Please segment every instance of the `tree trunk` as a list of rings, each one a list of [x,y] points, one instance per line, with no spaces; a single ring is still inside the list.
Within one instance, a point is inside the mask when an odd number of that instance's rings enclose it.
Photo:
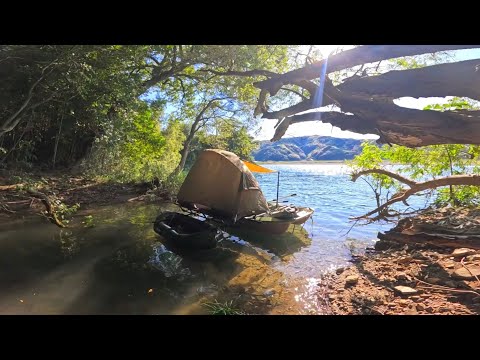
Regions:
[[[187,139],[184,144],[184,146],[181,151],[181,160],[179,164],[176,169],[175,168],[174,174],[177,175],[184,169],[187,158],[189,153],[190,147],[191,142],[193,138],[193,135],[192,138],[187,138]]]
[[[63,115],[62,115],[59,126],[58,132],[56,136],[54,148],[53,160],[52,161],[53,169],[55,169],[56,160],[58,147],[59,141],[60,139],[63,122]]]

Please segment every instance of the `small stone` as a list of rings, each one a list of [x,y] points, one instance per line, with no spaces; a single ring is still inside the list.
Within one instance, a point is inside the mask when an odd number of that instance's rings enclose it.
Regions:
[[[456,270],[452,273],[452,277],[464,280],[474,280],[476,275],[478,278],[480,275],[480,268],[472,268],[474,267],[468,269],[464,268],[460,268]]]
[[[445,268],[450,269],[455,267],[455,264],[451,263],[446,263],[444,266]]]
[[[458,248],[453,251],[451,255],[455,257],[465,257],[469,255],[475,254],[476,252],[475,250],[467,248]]]
[[[408,280],[408,276],[404,273],[400,273],[396,275],[395,278],[400,281],[404,281]]]
[[[327,297],[329,297],[329,300],[333,301],[334,300],[338,297],[337,296],[333,294],[331,294]]]
[[[358,283],[359,277],[358,275],[349,275],[351,276],[347,276],[345,280],[346,280],[346,285],[354,285]]]
[[[410,287],[404,286],[397,286],[393,288],[402,295],[410,295],[417,294],[418,292],[417,290]]]
[[[413,259],[412,257],[408,256],[409,257],[404,257],[397,260],[398,265],[399,264],[403,264],[410,263]]]
[[[440,312],[449,312],[450,310],[449,308],[445,307],[441,307],[437,310]]]
[[[342,274],[345,270],[345,268],[341,267],[336,269],[336,274],[338,275]]]
[[[418,313],[415,307],[412,307],[407,310],[405,312],[406,315],[417,315]]]
[[[457,284],[455,282],[451,281],[446,281],[445,284],[445,286],[453,288],[456,288],[457,286]]]
[[[410,302],[404,299],[400,299],[399,301],[398,299],[398,304],[403,307],[408,306],[409,303]]]
[[[273,289],[269,289],[267,290],[262,294],[267,297],[274,295],[272,294],[275,294],[275,290]]]
[[[425,310],[425,306],[422,304],[416,304],[416,309],[417,311],[421,311]]]
[[[411,296],[410,299],[413,300],[417,301],[421,299],[421,297],[419,296],[414,295],[416,296]]]
[[[433,308],[430,306],[429,306],[424,309],[424,310],[429,313],[432,313],[433,312]]]
[[[430,277],[426,280],[430,283],[433,284],[437,284],[441,282],[441,279],[439,278],[434,277]]]

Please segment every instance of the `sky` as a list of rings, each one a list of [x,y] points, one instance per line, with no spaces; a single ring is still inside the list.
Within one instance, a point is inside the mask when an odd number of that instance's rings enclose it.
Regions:
[[[364,135],[355,133],[348,131],[343,131],[327,123],[321,123],[319,120],[314,122],[307,122],[294,124],[289,127],[284,137],[292,137],[314,135],[319,135],[343,138],[368,139],[377,139],[378,135]],[[399,106],[416,109],[421,109],[430,104],[439,104],[447,102],[449,98],[419,98],[405,97],[394,101]],[[275,131],[274,126],[278,120],[265,119],[261,119],[257,128],[251,134],[258,140],[270,140],[273,136]],[[480,49],[468,49],[464,50],[454,51],[455,61],[460,61],[480,58]],[[340,46],[346,50],[353,45],[315,45],[325,58],[330,52]]]

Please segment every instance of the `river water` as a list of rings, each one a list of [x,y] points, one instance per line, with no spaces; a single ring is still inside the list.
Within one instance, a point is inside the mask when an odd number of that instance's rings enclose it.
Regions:
[[[162,238],[153,231],[152,222],[161,210],[179,210],[174,204],[130,204],[109,206],[78,212],[66,229],[59,229],[38,216],[27,218],[19,222],[0,225],[0,314],[199,314],[208,313],[204,303],[225,299],[263,299],[270,313],[310,314],[322,313],[322,305],[317,295],[317,283],[321,274],[347,264],[353,254],[373,245],[378,231],[387,230],[389,226],[373,225],[352,227],[349,217],[363,214],[375,207],[374,195],[364,181],[350,182],[347,168],[340,164],[275,164],[266,166],[280,171],[280,197],[296,193],[287,200],[295,204],[312,207],[315,211],[313,219],[291,233],[278,237],[237,233],[225,234],[225,238],[216,249],[193,255],[178,254],[169,250],[162,242]],[[268,200],[276,198],[277,174],[257,174],[257,178]],[[94,227],[84,227],[85,215],[92,215]],[[247,301],[252,306],[249,312],[255,313],[256,305]]]

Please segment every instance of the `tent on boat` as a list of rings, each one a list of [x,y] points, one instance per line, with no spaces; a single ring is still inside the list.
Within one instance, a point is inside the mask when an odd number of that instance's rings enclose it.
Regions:
[[[268,204],[255,178],[246,163],[241,160],[235,153],[216,149],[208,149],[201,153],[188,174],[178,194],[178,200],[179,204],[190,208],[194,205],[201,209],[210,211],[203,211],[218,215],[234,221],[243,217],[269,212]]]

